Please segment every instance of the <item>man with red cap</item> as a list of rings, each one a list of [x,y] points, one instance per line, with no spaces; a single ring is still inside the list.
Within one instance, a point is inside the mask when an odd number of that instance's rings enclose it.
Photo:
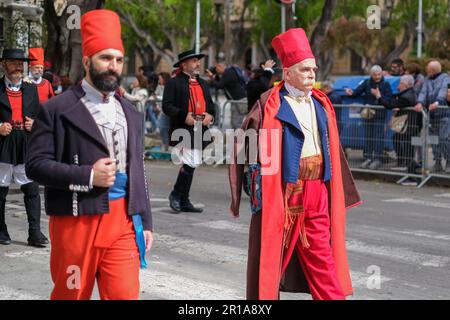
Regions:
[[[245,120],[242,130],[259,130],[257,159],[251,160],[246,180],[251,200],[252,217],[250,229],[247,277],[247,299],[279,299],[279,291],[311,293],[313,299],[343,299],[352,293],[352,288],[345,245],[345,214],[346,208],[360,204],[360,199],[340,144],[334,109],[326,95],[313,88],[317,66],[304,30],[299,28],[290,30],[273,38],[272,44],[283,65],[284,81],[262,95]],[[247,148],[247,144],[236,142],[234,149],[234,162],[228,167],[232,196],[231,213],[238,217],[242,185],[244,181],[244,165],[237,163],[237,159]]]
[[[92,10],[83,15],[81,21],[83,64],[86,74],[81,84],[75,86],[45,103],[37,118],[29,144],[30,148],[26,170],[27,174],[46,188],[46,211],[49,216],[49,230],[51,241],[50,269],[54,286],[50,299],[90,299],[96,280],[101,299],[139,299],[139,267],[146,267],[145,252],[150,249],[152,242],[152,221],[143,154],[143,116],[115,92],[119,88],[124,61],[124,49],[122,44],[120,19],[117,14],[109,10]]]
[[[51,83],[46,79],[43,78],[44,70],[44,52],[43,48],[29,48],[29,58],[33,60],[29,64],[29,74],[28,78],[31,82],[35,84],[37,88],[39,96],[39,102],[42,104],[54,96],[54,94]]]

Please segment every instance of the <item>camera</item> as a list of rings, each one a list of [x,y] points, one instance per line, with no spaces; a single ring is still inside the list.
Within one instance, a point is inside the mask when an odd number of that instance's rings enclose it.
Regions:
[[[215,66],[212,66],[208,68],[209,71],[215,75],[217,74],[217,71]]]

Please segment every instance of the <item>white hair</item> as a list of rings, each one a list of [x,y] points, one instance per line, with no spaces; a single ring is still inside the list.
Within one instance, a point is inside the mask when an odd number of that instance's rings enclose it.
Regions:
[[[414,77],[411,75],[408,74],[406,75],[401,76],[400,81],[401,82],[402,82],[409,88],[414,86],[414,81],[415,83]]]
[[[378,65],[373,65],[370,70],[370,74],[376,73],[378,72],[382,72],[382,68]]]

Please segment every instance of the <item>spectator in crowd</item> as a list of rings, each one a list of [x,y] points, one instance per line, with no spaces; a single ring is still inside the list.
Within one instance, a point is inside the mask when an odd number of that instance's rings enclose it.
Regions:
[[[382,156],[385,138],[385,130],[386,114],[385,110],[374,109],[370,109],[368,115],[364,120],[365,130],[364,160],[360,167],[366,169],[368,168],[372,170],[378,169],[381,165]],[[357,97],[361,96],[364,100],[364,104],[373,105],[381,105],[380,98],[391,99],[392,91],[389,83],[384,78],[382,74],[382,68],[378,65],[374,65],[371,69],[370,73],[371,77],[360,84],[354,91],[349,88],[345,89],[348,96]]]
[[[397,165],[400,167],[407,167],[408,173],[415,173],[416,168],[418,167],[414,160],[415,149],[411,142],[411,137],[419,135],[422,125],[422,115],[411,110],[405,110],[405,108],[416,106],[417,97],[414,91],[414,76],[407,74],[401,77],[400,82],[397,88],[399,92],[393,95],[391,99],[387,99],[381,96],[380,97],[380,102],[388,109],[392,109],[396,112],[395,116],[407,115],[406,128],[406,132],[396,132],[393,137],[394,146],[397,156]]]
[[[333,85],[331,81],[327,80],[323,82],[321,87],[321,91],[327,95],[333,105],[339,105],[343,104],[343,102],[341,96],[333,89]],[[338,129],[340,133],[342,130],[342,125],[341,116],[342,108],[340,107],[334,107],[337,119]]]
[[[62,92],[64,92],[68,89],[73,85],[73,83],[68,75],[65,75],[60,77],[61,82]]]
[[[52,69],[52,63],[49,61],[44,61],[44,73],[42,77],[47,80],[52,84],[52,88],[55,95],[57,95],[63,92],[60,78]]]
[[[168,151],[169,145],[169,138],[170,118],[166,115],[162,109],[162,99],[164,91],[164,88],[167,82],[170,78],[170,74],[165,72],[159,74],[159,83],[157,87],[155,92],[155,96],[157,100],[157,104],[161,111],[158,122],[158,125],[162,142],[161,151]]]
[[[247,85],[247,93],[248,113],[259,98],[260,98],[261,94],[268,90],[272,84],[270,83],[273,73],[274,75],[273,67],[276,63],[271,59],[270,59],[263,63],[262,63],[260,68],[256,68],[252,70],[252,76],[250,80]]]
[[[238,66],[234,65],[227,66],[223,63],[217,63],[215,66],[215,74],[209,69],[205,70],[210,79],[210,85],[217,89],[223,89],[228,100],[242,100],[247,97],[245,79],[242,71]],[[243,101],[241,102],[231,104],[231,126],[234,130],[241,126],[243,119],[247,113],[247,104]]]
[[[423,75],[421,73],[421,69],[419,64],[415,63],[410,63],[406,66],[406,70],[405,73],[408,74],[412,75],[414,78],[414,91],[418,97],[418,95],[419,95],[423,85],[425,79]]]
[[[124,88],[121,88],[121,92],[123,96],[135,106],[136,110],[145,115],[145,104],[149,96],[147,88],[148,86],[147,78],[143,75],[137,73],[136,79],[133,83],[133,88],[131,94],[127,92]]]
[[[433,60],[427,64],[426,71],[427,76],[424,83],[418,98],[418,102],[415,108],[417,112],[421,112],[424,108],[428,110],[430,122],[430,135],[439,136],[439,142],[437,145],[433,145],[433,155],[435,163],[432,169],[433,172],[438,173],[444,171],[444,168],[441,163],[443,156],[447,161],[446,166],[450,168],[450,142],[447,136],[447,130],[444,130],[450,120],[450,110],[447,108],[438,108],[439,105],[446,105],[447,103],[448,84],[450,83],[450,76],[446,73],[442,73],[442,67],[439,61]]]
[[[270,87],[272,87],[276,85],[283,80],[283,69],[281,68],[274,68],[274,74],[272,76]]]
[[[450,106],[450,84],[448,84],[447,89],[447,105]]]
[[[391,76],[401,76],[405,74],[404,65],[403,59],[397,58],[391,62],[390,73]]]

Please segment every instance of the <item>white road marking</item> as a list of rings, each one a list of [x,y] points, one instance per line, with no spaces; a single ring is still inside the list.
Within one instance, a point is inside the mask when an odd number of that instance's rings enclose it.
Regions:
[[[450,193],[442,193],[440,194],[436,194],[432,196],[436,197],[449,198],[450,198]]]
[[[422,230],[419,230],[415,231],[397,231],[397,232],[402,234],[411,235],[419,237],[423,237],[437,240],[441,240],[450,241],[450,235],[440,234],[430,231]]]
[[[379,246],[367,244],[361,241],[351,239],[347,241],[347,249],[350,251],[359,253],[366,254],[381,256],[398,261],[415,265],[419,265],[429,267],[443,267],[447,265],[450,261],[450,257],[439,256],[414,252],[406,249],[395,247],[391,247]]]
[[[150,198],[150,202],[168,202],[170,201],[166,198]]]
[[[43,297],[33,294],[27,292],[23,292],[20,290],[15,289],[2,285],[0,285],[0,300],[40,300],[44,299]]]
[[[154,234],[154,241],[155,245],[159,244],[170,251],[194,257],[199,260],[205,262],[226,263],[228,262],[241,264],[245,264],[247,260],[247,250],[236,247],[229,246],[202,241],[184,238],[163,234]]]
[[[214,221],[210,221],[197,223],[192,224],[195,226],[205,227],[217,230],[224,230],[243,234],[247,234],[249,231],[249,226],[244,225],[225,220],[218,220]]]
[[[395,199],[389,199],[383,200],[381,201],[386,202],[403,203],[414,204],[437,208],[443,208],[450,209],[450,203],[446,203],[431,201],[414,199],[410,198],[397,198]]]
[[[178,300],[182,299],[195,300],[222,299],[231,300],[244,299],[245,290],[235,289],[212,282],[206,282],[201,280],[189,278],[185,276],[181,276],[173,272],[165,272],[151,268],[142,270],[141,269],[140,276],[141,292],[145,290],[148,294],[155,295],[163,299],[167,299]]]

